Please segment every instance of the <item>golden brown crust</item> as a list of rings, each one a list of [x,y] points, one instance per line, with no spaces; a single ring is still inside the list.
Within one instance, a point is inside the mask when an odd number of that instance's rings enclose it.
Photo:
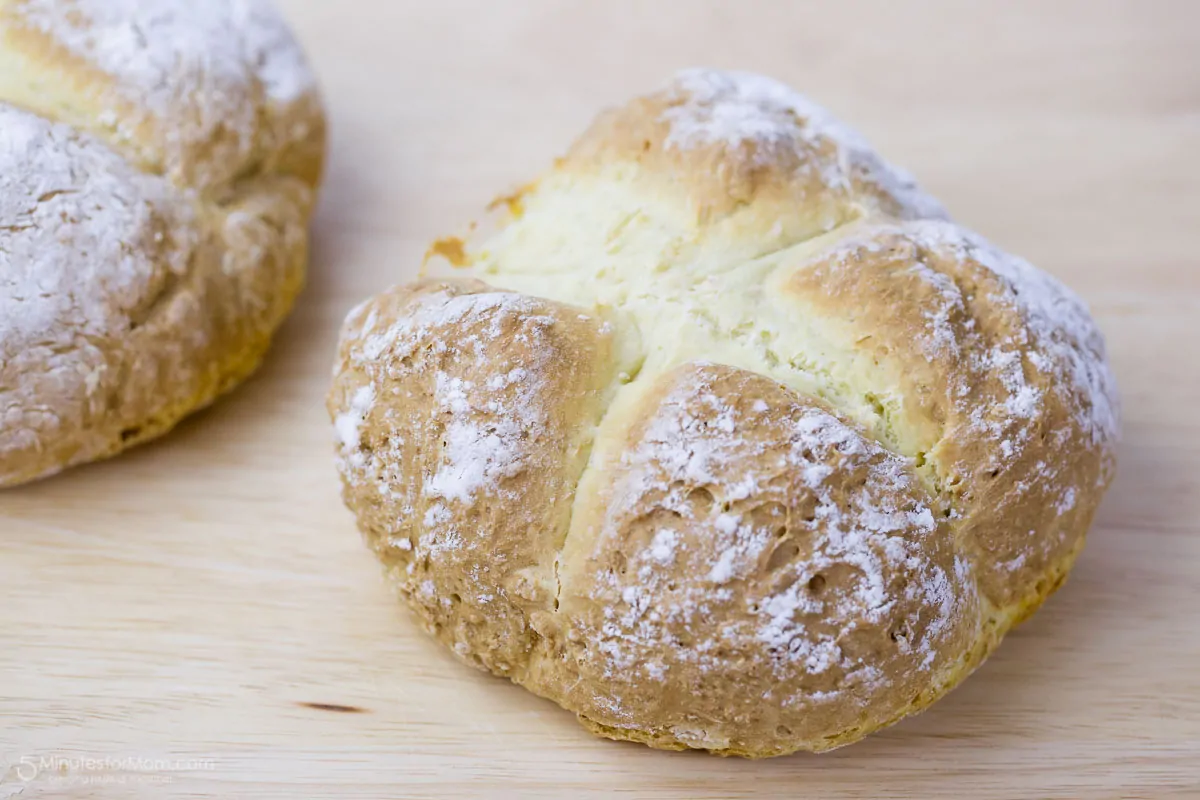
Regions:
[[[965,541],[975,549],[981,587],[990,601],[1001,608],[1043,595],[1044,575],[1078,548],[1099,499],[1095,487],[1108,484],[1114,468],[1115,415],[1107,372],[1088,374],[1085,363],[1103,360],[1103,349],[1078,302],[1028,266],[947,223],[864,226],[814,260],[780,263],[782,303],[796,303],[795,313],[813,313],[836,322],[825,329],[873,367],[869,374],[892,435],[906,454],[918,460]]]
[[[319,98],[298,48],[272,10],[258,0],[219,0],[201,5],[175,0],[4,0],[0,6],[0,161],[4,174],[0,204],[0,350],[0,487],[46,476],[69,466],[105,457],[159,435],[245,378],[255,368],[301,287],[307,254],[307,231],[324,150],[324,123]]]
[[[96,135],[145,171],[168,176],[177,184],[217,191],[255,173],[292,174],[314,187],[319,179],[324,150],[325,121],[313,79],[290,32],[267,0],[213,0],[200,4],[182,0],[0,0],[0,99]]]
[[[543,178],[492,205],[508,209],[508,225],[467,259],[487,275],[493,271],[589,275],[601,283],[632,254],[637,269],[660,272],[666,280],[675,265],[690,264],[695,271],[716,272],[801,242],[861,218],[885,214],[903,219],[939,218],[946,214],[938,202],[921,191],[908,175],[884,162],[855,132],[806,99],[769,78],[696,69],[683,74],[665,90],[604,113]]]
[[[556,167],[566,173],[602,172],[615,164],[633,166],[651,181],[674,183],[673,189],[686,197],[700,228],[751,206],[761,215],[799,217],[809,224],[799,237],[830,229],[865,215],[883,213],[900,217],[936,217],[944,213],[936,201],[920,192],[909,177],[882,161],[856,132],[832,118],[823,109],[771,79],[706,70],[683,71],[666,89],[601,114]]]
[[[382,294],[352,313],[344,329],[330,408],[336,419],[347,503],[358,509],[363,532],[426,627],[467,661],[520,680],[539,638],[530,623],[531,616],[554,611],[558,595],[555,555],[565,535],[574,494],[610,377],[609,325],[576,309],[515,294],[491,291],[485,284],[473,282],[424,282]]]
[[[562,563],[561,626],[569,632],[563,647],[574,679],[560,702],[588,719],[611,728],[633,727],[710,749],[764,754],[789,748],[782,742],[844,743],[894,717],[976,637],[979,623],[970,566],[955,553],[952,529],[932,504],[906,460],[888,451],[819,405],[760,375],[724,366],[688,364],[662,376],[637,404],[615,463],[592,465],[605,474],[605,486],[591,508],[579,511]]]
[[[603,116],[547,175],[504,203],[511,213],[499,231],[480,246],[459,242],[446,255],[507,292],[473,283],[472,296],[503,296],[525,326],[542,315],[567,332],[568,313],[610,318],[612,328],[568,338],[600,345],[551,361],[531,358],[518,334],[500,332],[471,372],[476,382],[513,356],[538,379],[535,408],[562,407],[587,460],[546,461],[538,477],[556,500],[540,499],[523,469],[520,495],[488,494],[486,522],[475,528],[481,552],[493,536],[499,554],[528,543],[518,563],[557,579],[554,605],[545,599],[471,617],[482,633],[447,635],[435,609],[457,607],[466,575],[506,568],[510,555],[424,567],[417,613],[463,655],[574,711],[587,729],[610,738],[752,758],[842,746],[924,708],[960,682],[1065,579],[1113,470],[1117,401],[1101,338],[1081,301],[1050,277],[945,220],[939,207],[827,113],[771,80],[743,74],[691,71],[662,91]],[[443,402],[429,395],[432,367],[388,367],[415,347],[455,351],[484,321],[423,325],[426,287],[393,290],[370,304],[374,328],[408,330],[403,346],[359,347],[360,310],[343,336],[358,350],[340,362],[329,409],[341,428],[357,427],[359,405],[343,384],[415,392],[402,419],[363,417],[372,437],[419,428]],[[380,459],[386,486],[421,485],[440,457],[436,441],[404,457],[384,456],[341,437],[347,501],[372,542],[396,530],[397,509],[379,515],[355,462]],[[455,507],[432,522],[408,515],[404,536],[413,541],[478,519]],[[469,397],[470,409],[492,403],[487,392]],[[547,514],[530,528],[529,502]],[[510,408],[493,423],[522,419]],[[570,514],[556,503],[569,492]]]

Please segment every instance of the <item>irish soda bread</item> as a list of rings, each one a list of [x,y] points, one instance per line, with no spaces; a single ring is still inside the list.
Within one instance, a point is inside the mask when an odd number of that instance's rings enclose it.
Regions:
[[[354,310],[345,323],[330,401],[347,504],[421,623],[463,659],[562,704],[597,734],[667,748],[761,757],[844,745],[929,705],[976,668],[1011,627],[1032,612],[1065,578],[1115,466],[1116,398],[1102,339],[1083,304],[1056,280],[948,221],[941,207],[826,112],[773,80],[745,74],[689,70],[664,90],[602,115],[549,172],[503,202],[500,230],[477,247],[445,239],[433,248],[471,270],[472,278],[424,281],[388,290]]]
[[[0,486],[20,483],[106,456],[161,434],[254,371],[303,282],[307,229],[324,150],[324,121],[314,82],[296,43],[273,9],[261,0],[0,0]]]

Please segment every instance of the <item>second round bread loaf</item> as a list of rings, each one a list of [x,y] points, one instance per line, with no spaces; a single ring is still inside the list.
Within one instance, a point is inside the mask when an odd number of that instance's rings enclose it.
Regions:
[[[160,435],[246,378],[258,365],[303,284],[308,231],[324,154],[325,122],[315,83],[297,43],[266,0],[0,0],[0,488],[108,456]]]

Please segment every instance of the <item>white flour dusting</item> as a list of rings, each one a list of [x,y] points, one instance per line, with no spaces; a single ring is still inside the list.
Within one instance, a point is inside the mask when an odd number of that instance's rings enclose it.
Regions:
[[[262,101],[283,107],[316,90],[314,78],[288,28],[267,0],[26,0],[11,11],[17,22],[50,36],[70,53],[113,79],[94,83],[100,100],[108,106],[97,121],[123,145],[151,135],[162,152],[165,171],[178,182],[207,185],[230,179],[253,158],[264,121],[260,112]],[[307,129],[283,134],[288,137],[308,135]]]
[[[969,566],[962,560],[952,576],[930,561],[927,540],[940,530],[907,463],[832,415],[812,407],[790,406],[789,445],[774,460],[770,434],[757,446],[738,425],[746,420],[701,377],[690,373],[671,390],[636,445],[621,458],[626,477],[617,486],[604,524],[648,513],[647,502],[680,515],[682,528],[658,530],[623,578],[602,568],[594,579],[619,594],[621,606],[606,610],[597,651],[606,660],[606,672],[613,676],[634,672],[652,681],[667,673],[654,660],[665,652],[670,663],[691,663],[705,669],[727,669],[719,652],[755,641],[782,676],[795,674],[796,667],[815,675],[836,668],[848,676],[872,669],[872,665],[843,651],[838,641],[863,624],[887,625],[895,613],[897,575],[911,606],[933,612],[922,624],[908,620],[916,638],[899,646],[918,655],[918,667],[932,670],[940,643],[963,612],[962,585],[970,582]],[[814,511],[799,537],[812,542],[812,554],[778,566],[796,577],[758,599],[742,593],[767,580],[762,564],[774,545],[777,521],[756,522],[752,510],[762,505],[805,506],[805,494],[812,499]],[[707,628],[715,617],[730,620],[721,640],[696,639],[688,633],[686,646],[675,645],[677,632]],[[771,477],[782,470],[803,480],[802,496],[781,495]],[[819,594],[825,574],[844,574],[848,568],[855,578],[834,592]],[[866,471],[865,483],[847,485],[834,467]],[[747,605],[739,612],[725,606],[739,599]],[[600,538],[618,535],[613,528],[604,527]],[[728,473],[729,464],[741,465],[736,476]],[[703,575],[703,581],[680,577],[690,573]],[[751,414],[767,412],[752,402]],[[701,506],[695,505],[696,491],[703,491]],[[692,543],[687,551],[678,550],[684,540]],[[887,681],[881,672],[873,680]]]
[[[67,49],[116,79],[122,93],[134,102],[147,105],[153,112],[165,116],[181,101],[201,105],[201,112],[214,111],[236,97],[223,97],[218,94],[189,98],[187,91],[206,87],[196,81],[212,81],[212,88],[239,86],[258,81],[272,101],[290,103],[312,88],[313,77],[289,31],[271,4],[262,0],[25,0],[15,12],[29,25],[55,38]]]
[[[817,169],[824,184],[832,190],[849,190],[852,179],[870,183],[896,199],[908,217],[918,218],[939,218],[947,216],[940,203],[920,190],[911,175],[884,162],[857,131],[838,120],[829,111],[777,80],[746,72],[693,69],[679,73],[670,87],[675,103],[662,117],[672,126],[665,146],[685,149],[717,142],[734,148],[753,142],[757,161],[777,159],[780,152],[799,151],[801,169]],[[824,144],[832,147],[832,153],[821,148]]]
[[[535,442],[545,434],[549,414],[544,401],[547,332],[556,322],[531,298],[503,292],[460,294],[441,289],[421,296],[401,319],[385,322],[377,309],[360,307],[353,311],[359,344],[351,354],[352,363],[366,374],[368,383],[355,392],[334,419],[339,443],[339,467],[348,483],[375,485],[383,498],[404,503],[399,525],[412,525],[416,534],[408,541],[416,558],[452,559],[487,537],[463,524],[462,511],[486,497],[493,500],[510,498],[503,482],[537,465]],[[359,428],[368,412],[376,414],[387,433],[370,451],[364,451]],[[392,465],[413,457],[413,446],[420,446],[422,466],[412,485],[397,481]],[[496,342],[521,341],[528,358],[519,365],[497,355]]]
[[[664,529],[657,532],[650,546],[650,557],[659,564],[668,565],[674,561],[675,550],[678,545],[678,535],[674,530]]]
[[[1042,389],[1030,384],[1025,372],[1029,367],[1053,378],[1053,385],[1078,396],[1065,404],[1078,410],[1076,421],[1096,445],[1114,443],[1118,432],[1118,401],[1113,377],[1108,367],[1104,341],[1081,300],[1058,281],[1019,258],[1001,252],[983,238],[950,223],[938,220],[919,220],[892,226],[872,226],[869,235],[875,239],[894,237],[910,241],[926,251],[961,261],[973,261],[1002,280],[1006,290],[987,299],[993,304],[1016,309],[1025,325],[1007,337],[990,343],[984,350],[965,354],[963,337],[980,337],[965,300],[952,278],[932,268],[920,253],[907,270],[935,289],[933,310],[925,312],[925,327],[915,342],[928,361],[956,361],[978,376],[991,375],[1006,391],[996,404],[980,402],[960,375],[952,400],[972,421],[979,434],[993,441],[1002,462],[1011,462],[1019,457],[1033,432],[1033,424],[1044,414],[1047,399]],[[846,270],[859,269],[852,253],[878,251],[879,242],[852,235],[830,252],[813,257]],[[957,331],[952,320],[958,320],[963,330]]]
[[[1017,341],[1006,343],[1008,349],[997,348],[989,355],[990,367],[999,371],[1010,394],[1004,406],[1011,416],[1029,418],[1035,414],[1041,399],[1038,391],[1026,384],[1018,347],[1032,345],[1034,351],[1028,358],[1035,367],[1054,376],[1057,384],[1073,389],[1083,400],[1078,421],[1095,444],[1116,442],[1119,430],[1118,405],[1115,381],[1108,366],[1104,340],[1082,301],[1068,288],[1048,274],[1020,258],[1001,251],[980,236],[955,226],[936,221],[920,221],[905,224],[902,230],[919,244],[933,250],[949,251],[960,259],[971,258],[1002,279],[1008,287],[1010,294],[991,298],[996,302],[1014,305],[1020,310],[1034,342]]]
[[[118,376],[110,359],[141,309],[172,280],[185,276],[199,235],[189,203],[162,180],[135,172],[124,160],[87,135],[0,103],[0,456],[41,448],[42,442],[80,425],[89,413],[102,413]],[[192,335],[202,342],[206,332],[197,329]],[[56,397],[56,407],[48,406],[46,397]],[[171,231],[171,240],[163,240],[163,230]]]
[[[92,137],[0,103],[0,345],[6,359],[16,359],[27,347],[119,332],[162,274],[186,272],[188,251],[199,236],[188,228],[192,216],[182,198],[160,179],[142,175]],[[185,247],[165,250],[166,260],[159,262],[150,255],[160,246],[163,226],[178,221],[170,230]]]
[[[500,479],[518,474],[523,468],[521,438],[522,426],[515,420],[502,420],[483,426],[463,418],[454,418],[447,427],[445,435],[446,443],[443,466],[425,483],[425,495],[469,504],[481,488],[495,486]],[[469,409],[460,408],[451,412],[460,415],[468,413]],[[447,403],[447,410],[454,408]]]
[[[355,392],[347,409],[336,417],[335,424],[335,434],[340,445],[345,448],[355,450],[361,446],[360,428],[372,409],[375,398],[375,391],[372,385],[368,384],[361,387]]]

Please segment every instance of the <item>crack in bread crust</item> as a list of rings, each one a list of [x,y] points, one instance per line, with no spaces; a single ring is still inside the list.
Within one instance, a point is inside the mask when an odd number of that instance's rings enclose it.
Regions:
[[[659,92],[602,115],[550,172],[504,202],[509,217],[487,241],[453,251],[477,278],[549,311],[565,336],[570,313],[607,319],[612,328],[579,334],[602,350],[591,350],[592,400],[578,408],[572,392],[542,384],[528,399],[539,408],[565,408],[568,438],[589,443],[569,469],[513,472],[529,488],[570,475],[570,512],[524,537],[558,542],[538,556],[554,595],[526,608],[525,661],[498,669],[485,663],[499,647],[439,633],[458,653],[564,705],[597,734],[660,746],[755,757],[842,746],[927,706],[966,677],[1066,576],[1113,470],[1118,409],[1102,340],[1081,302],[1054,280],[947,221],[942,208],[826,112],[772,80],[739,73],[690,71]],[[413,315],[370,302],[347,322],[330,408],[340,430],[345,497],[370,540],[393,524],[373,513],[373,480],[357,441],[394,430],[359,387],[395,354],[362,346],[363,313],[381,330],[411,327]],[[423,569],[432,603],[442,603],[468,569],[434,559]],[[396,480],[431,486],[431,469],[384,457]],[[486,506],[496,532],[527,511],[519,501]],[[486,358],[462,377],[484,386],[502,373]],[[470,569],[506,573],[505,561],[476,550]],[[453,323],[417,339],[455,349]],[[424,600],[415,605],[426,625],[433,616]],[[414,542],[429,533],[418,521]]]
[[[0,0],[0,350],[0,487],[33,480],[74,465],[107,457],[166,432],[187,414],[205,406],[253,372],[302,286],[307,255],[307,231],[324,153],[324,118],[315,86],[297,45],[274,11],[261,0]]]

